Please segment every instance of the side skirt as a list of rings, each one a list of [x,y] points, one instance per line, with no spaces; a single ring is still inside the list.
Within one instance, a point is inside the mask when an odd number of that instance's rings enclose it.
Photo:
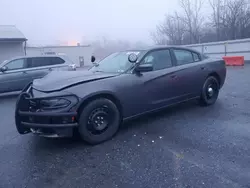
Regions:
[[[126,121],[128,121],[138,118],[147,114],[149,114],[153,113],[158,112],[169,107],[173,106],[186,102],[190,101],[201,98],[198,96],[196,97],[195,97],[188,99],[178,102],[174,103],[170,105],[167,105],[163,107],[155,109],[148,111],[132,116],[124,118],[123,119],[124,123]]]

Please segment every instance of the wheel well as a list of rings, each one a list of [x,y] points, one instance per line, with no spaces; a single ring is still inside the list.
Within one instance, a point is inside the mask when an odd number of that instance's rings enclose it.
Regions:
[[[208,77],[211,76],[215,77],[218,81],[219,83],[219,87],[221,85],[221,81],[219,75],[215,72],[213,72],[209,74]]]
[[[92,96],[83,101],[78,109],[78,112],[81,112],[85,106],[91,102],[92,101],[99,98],[105,98],[111,100],[117,107],[120,113],[120,114],[122,118],[123,111],[122,106],[120,102],[116,97],[111,94],[98,94],[93,96]]]

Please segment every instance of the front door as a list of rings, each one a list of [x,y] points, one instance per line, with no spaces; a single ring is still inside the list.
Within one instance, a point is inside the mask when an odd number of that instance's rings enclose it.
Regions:
[[[173,84],[172,71],[176,68],[173,67],[171,55],[169,49],[162,49],[160,50],[155,50],[148,53],[144,58],[141,63],[152,64],[153,66],[153,71],[141,73],[141,75],[137,75],[137,84],[139,81],[141,87],[139,87],[140,92],[142,96],[141,95],[143,101],[144,109],[148,111],[166,106],[171,104],[174,97],[174,93],[172,89],[174,82]]]
[[[8,69],[7,70],[3,72],[0,72],[0,93],[10,92],[15,91],[21,91],[29,82],[29,78],[27,66],[27,60],[24,58],[19,58],[21,59],[16,59],[6,63],[4,66]]]

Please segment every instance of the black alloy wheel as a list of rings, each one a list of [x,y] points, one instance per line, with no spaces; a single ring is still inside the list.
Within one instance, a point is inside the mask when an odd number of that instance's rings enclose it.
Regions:
[[[201,105],[206,106],[213,105],[217,100],[219,94],[219,90],[220,88],[218,80],[214,77],[213,76],[209,76],[206,80],[203,86],[201,95],[200,99]]]
[[[101,98],[92,101],[86,105],[80,113],[79,124],[79,128],[78,130],[81,138],[85,141],[90,144],[98,144],[110,139],[116,134],[119,128],[121,122],[120,113],[117,107],[111,100],[105,98]]]
[[[107,106],[101,106],[99,107],[98,107],[91,112],[88,119],[87,128],[91,133],[96,135],[101,134],[108,129],[108,125],[109,127],[112,121],[112,111],[111,113]]]

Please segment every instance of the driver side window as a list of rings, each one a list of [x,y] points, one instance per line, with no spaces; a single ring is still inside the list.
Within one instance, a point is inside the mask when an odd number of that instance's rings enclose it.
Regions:
[[[27,68],[26,65],[26,60],[24,59],[17,59],[15,60],[14,60],[6,64],[5,66],[7,69],[8,70],[15,70]]]
[[[170,50],[166,49],[162,50],[159,50],[150,52],[144,59],[142,63],[145,64],[152,64],[153,66],[153,70],[159,70],[172,67],[172,61],[170,53]]]

